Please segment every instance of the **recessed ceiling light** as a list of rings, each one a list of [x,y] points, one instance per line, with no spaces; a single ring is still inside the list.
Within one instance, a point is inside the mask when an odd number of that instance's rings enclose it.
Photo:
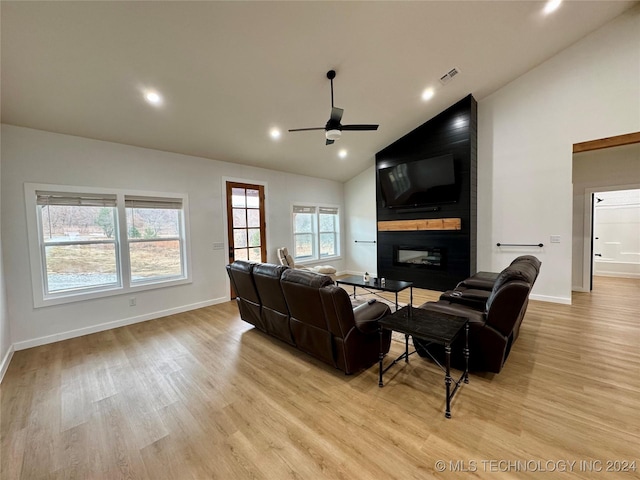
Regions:
[[[562,2],[562,0],[548,0],[543,10],[544,14],[549,14],[553,12],[558,9],[558,8]]]
[[[281,137],[281,133],[279,129],[277,128],[273,128],[270,130],[270,134],[271,138],[275,140],[280,138]]]
[[[346,158],[347,154],[348,153],[346,149],[342,149],[338,152],[338,156],[341,158]]]
[[[422,93],[422,99],[423,101],[427,101],[431,99],[434,95],[435,93],[433,88],[426,88]]]
[[[158,106],[162,104],[163,100],[160,94],[154,91],[148,91],[144,93],[144,97],[147,102],[153,105]]]

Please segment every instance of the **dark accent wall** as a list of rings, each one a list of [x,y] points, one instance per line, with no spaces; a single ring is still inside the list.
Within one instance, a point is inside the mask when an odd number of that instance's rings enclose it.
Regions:
[[[377,221],[446,218],[461,218],[462,224],[460,231],[426,231],[378,232],[377,237],[378,276],[397,280],[412,281],[417,287],[443,291],[454,287],[458,282],[476,272],[477,142],[477,103],[471,94],[401,138],[376,154],[376,181]],[[458,201],[454,203],[403,209],[390,209],[385,207],[377,174],[378,169],[409,161],[441,156],[446,154],[453,154],[459,193]],[[394,245],[403,247],[432,248],[444,248],[446,253],[446,264],[441,269],[394,265]]]

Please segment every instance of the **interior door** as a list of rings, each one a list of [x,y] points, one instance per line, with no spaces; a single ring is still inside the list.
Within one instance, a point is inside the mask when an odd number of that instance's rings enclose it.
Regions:
[[[243,260],[259,262],[266,262],[266,229],[264,199],[264,186],[232,182],[226,182],[228,231],[229,263],[235,260]],[[231,297],[235,298],[235,294],[232,289]]]

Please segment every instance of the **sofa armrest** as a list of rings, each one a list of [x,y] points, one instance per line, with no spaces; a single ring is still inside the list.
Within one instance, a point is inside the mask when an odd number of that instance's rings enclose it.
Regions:
[[[440,300],[448,301],[454,303],[465,305],[482,311],[485,309],[486,303],[490,295],[490,291],[475,289],[462,289],[460,290],[447,291],[440,296]]]
[[[391,313],[388,305],[374,300],[373,302],[360,305],[353,309],[355,325],[359,331],[366,334],[377,333],[378,331],[378,320]]]

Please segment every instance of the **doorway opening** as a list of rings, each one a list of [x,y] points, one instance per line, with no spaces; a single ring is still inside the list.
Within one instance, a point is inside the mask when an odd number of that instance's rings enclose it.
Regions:
[[[593,251],[601,246],[594,243],[603,240],[599,235],[595,235],[593,222],[596,201],[595,197],[597,193],[640,189],[640,132],[636,133],[579,144],[574,144],[574,151],[572,165],[573,199],[572,283],[572,290],[579,292],[590,292],[594,285],[592,272],[595,254],[602,251]],[[595,236],[599,236],[599,240],[595,240]],[[613,142],[618,139],[620,143]],[[630,247],[623,250],[629,251]],[[599,282],[595,282],[596,288]]]
[[[640,188],[639,189],[621,190],[595,192],[591,194],[592,228],[591,279],[590,286],[593,290],[593,276],[601,276],[625,278],[640,278]]]

